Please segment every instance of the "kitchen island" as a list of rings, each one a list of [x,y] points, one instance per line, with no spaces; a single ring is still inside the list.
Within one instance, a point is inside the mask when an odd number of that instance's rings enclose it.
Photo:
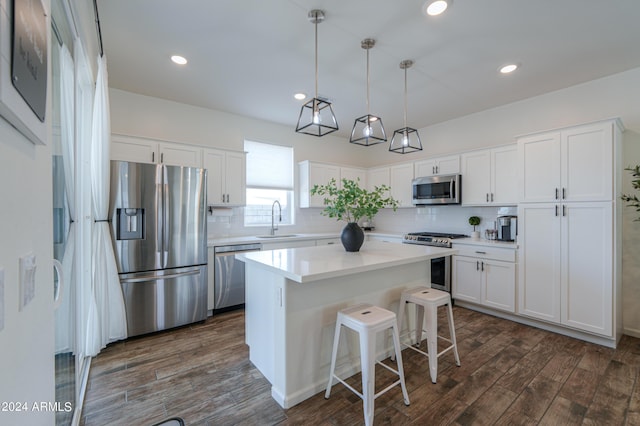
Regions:
[[[246,282],[245,322],[247,343],[250,351],[250,360],[272,384],[272,397],[284,408],[289,408],[325,389],[328,377],[336,316],[338,311],[353,304],[366,302],[397,312],[401,291],[411,287],[430,283],[430,259],[456,254],[454,249],[370,241],[365,243],[359,252],[346,252],[341,245],[335,245],[274,250],[236,254],[236,258],[245,262]],[[338,355],[337,370],[340,375],[346,377],[359,371],[357,335],[349,333]],[[378,354],[390,354],[391,339],[378,338]]]

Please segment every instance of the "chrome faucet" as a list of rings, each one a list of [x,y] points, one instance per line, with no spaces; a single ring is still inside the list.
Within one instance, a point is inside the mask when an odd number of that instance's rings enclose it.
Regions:
[[[279,215],[279,222],[282,222],[281,206],[278,200],[275,200],[272,205],[272,208],[271,217],[272,215],[270,235],[275,235],[275,231],[279,229],[278,228],[277,224],[275,224],[275,207],[276,203],[278,205]]]

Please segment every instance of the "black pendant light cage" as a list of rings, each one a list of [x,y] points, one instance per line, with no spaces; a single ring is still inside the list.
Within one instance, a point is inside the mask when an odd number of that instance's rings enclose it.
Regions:
[[[318,97],[318,34],[317,25],[325,20],[325,16],[323,10],[313,10],[308,13],[308,20],[314,24],[315,32],[315,97],[303,105],[300,112],[296,128],[296,132],[320,137],[338,130],[338,124],[330,102],[328,100]]]
[[[367,114],[361,117],[355,119],[350,139],[350,143],[366,146],[370,146],[381,143],[387,142],[387,136],[381,118],[370,114],[369,111],[370,102],[369,89],[370,84],[369,73],[369,50],[375,46],[375,40],[367,38],[361,42],[361,47],[366,50],[367,55],[366,68]]]
[[[423,149],[420,137],[417,130],[407,126],[407,69],[413,65],[413,60],[405,60],[400,63],[400,68],[404,70],[404,127],[395,131],[393,135],[392,140],[389,146],[389,151],[404,154],[417,151],[421,151]]]

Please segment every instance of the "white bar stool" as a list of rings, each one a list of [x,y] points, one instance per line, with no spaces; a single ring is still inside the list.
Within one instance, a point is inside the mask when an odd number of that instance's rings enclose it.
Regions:
[[[325,394],[325,398],[329,398],[334,378],[360,397],[363,401],[365,425],[369,426],[373,424],[374,414],[374,400],[395,386],[400,384],[405,404],[410,404],[405,384],[398,327],[395,314],[391,311],[369,304],[360,304],[339,311],[337,317],[328,385]],[[361,359],[362,393],[359,392],[336,375],[335,370],[336,360],[341,329],[343,325],[359,333]],[[396,370],[376,360],[376,336],[378,332],[390,329],[392,330],[397,366]],[[380,365],[399,376],[399,380],[390,385],[376,394],[375,389],[375,363]]]
[[[420,353],[428,357],[430,373],[432,383],[436,383],[437,377],[438,361],[438,357],[453,349],[456,365],[460,367],[460,361],[457,347],[452,307],[450,293],[425,286],[420,286],[402,291],[399,309],[398,322],[401,329],[405,310],[406,303],[414,303],[416,306],[416,328],[415,332],[416,346],[404,344],[403,345]],[[448,310],[448,319],[450,335],[450,340],[437,335],[437,313],[438,307],[446,305]],[[452,344],[439,353],[437,351],[438,348],[437,341],[438,337]],[[422,331],[426,332],[428,353],[419,349],[422,338]],[[426,310],[426,329],[423,331],[424,316]]]

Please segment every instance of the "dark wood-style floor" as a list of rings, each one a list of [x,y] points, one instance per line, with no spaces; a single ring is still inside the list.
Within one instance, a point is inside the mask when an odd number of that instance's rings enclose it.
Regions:
[[[640,424],[640,339],[624,336],[617,351],[457,307],[453,307],[462,366],[456,367],[451,353],[441,356],[437,384],[430,383],[426,358],[407,348],[402,352],[411,406],[404,406],[398,386],[375,401],[375,424],[402,425],[406,424],[423,425],[447,424],[474,425],[574,424],[607,425]],[[189,425],[363,425],[362,401],[340,384],[334,386],[329,401],[321,393],[288,410],[281,409],[270,397],[270,385],[248,360],[248,349],[244,342],[244,311],[234,311],[210,317],[206,322],[171,331],[111,344],[93,360],[82,418],[83,425],[150,425],[178,415]],[[377,388],[393,379],[382,367],[376,370]],[[439,324],[446,326],[446,320],[440,317]]]

